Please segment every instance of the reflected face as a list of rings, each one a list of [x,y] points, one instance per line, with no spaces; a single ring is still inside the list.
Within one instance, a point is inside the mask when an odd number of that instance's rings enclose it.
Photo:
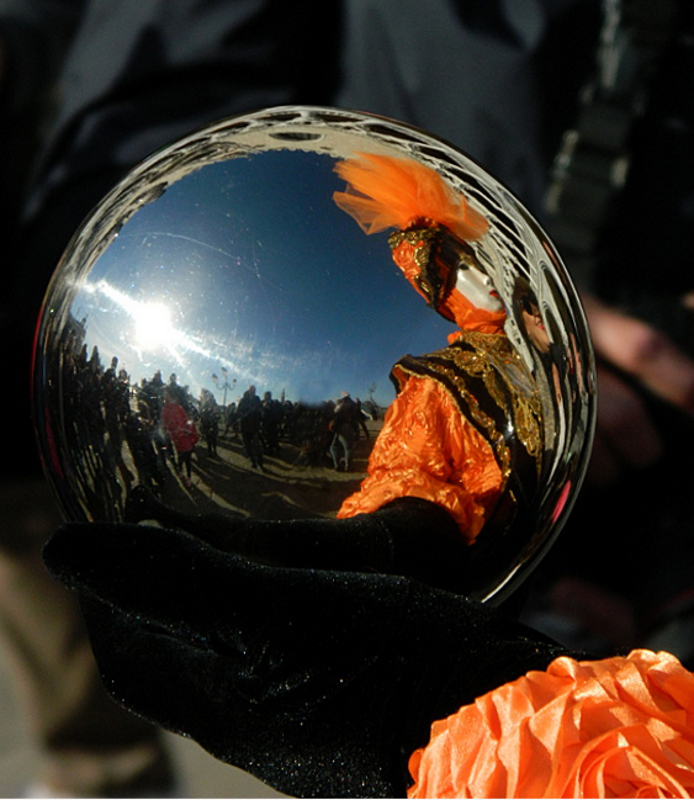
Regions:
[[[539,352],[544,353],[549,352],[551,345],[549,337],[547,333],[545,325],[537,305],[528,300],[524,300],[522,306],[521,312],[526,331],[529,337]]]
[[[491,312],[498,312],[503,311],[504,307],[499,295],[490,277],[481,271],[470,267],[458,268],[456,276],[455,288],[470,302],[476,307]]]

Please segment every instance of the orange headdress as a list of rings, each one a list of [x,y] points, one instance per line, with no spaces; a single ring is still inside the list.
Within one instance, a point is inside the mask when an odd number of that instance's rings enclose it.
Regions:
[[[481,269],[467,242],[477,240],[487,232],[489,224],[483,216],[469,206],[465,197],[448,186],[436,171],[411,159],[357,152],[356,157],[339,162],[333,169],[348,185],[347,192],[334,192],[333,197],[338,207],[353,217],[365,233],[372,234],[391,228],[399,229],[388,237],[394,260],[414,288],[443,316],[459,325],[461,329],[495,332],[502,330],[506,315],[504,311],[494,312],[475,307],[469,300],[453,290],[456,268],[461,263]]]
[[[465,241],[478,240],[488,229],[489,225],[485,218],[469,206],[465,197],[448,186],[436,171],[411,159],[357,152],[356,157],[338,162],[334,171],[349,184],[346,192],[334,192],[333,198],[339,208],[352,216],[367,235],[394,227],[402,230],[416,223],[422,225],[442,225]]]

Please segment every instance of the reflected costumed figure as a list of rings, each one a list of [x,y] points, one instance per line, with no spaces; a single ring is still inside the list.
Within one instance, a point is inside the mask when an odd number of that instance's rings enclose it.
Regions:
[[[390,373],[397,392],[369,458],[368,475],[357,492],[346,498],[334,519],[276,520],[187,515],[156,500],[150,493],[134,490],[126,507],[126,521],[149,519],[191,531],[215,545],[267,564],[407,575],[465,595],[472,592],[471,576],[501,562],[529,538],[533,523],[532,514],[542,467],[544,433],[541,402],[528,368],[503,329],[508,312],[469,244],[486,233],[489,223],[449,188],[434,170],[412,160],[371,154],[337,163],[335,171],[350,184],[350,192],[336,192],[333,200],[369,234],[396,227],[389,240],[394,261],[414,288],[436,312],[457,326],[446,348],[423,356],[404,356]]]
[[[488,225],[482,216],[469,207],[463,195],[456,197],[434,170],[411,160],[368,154],[338,164],[335,171],[349,183],[349,191],[334,194],[337,205],[353,216],[368,235],[393,227],[398,230],[388,238],[394,260],[410,283],[439,314],[458,325],[459,330],[449,336],[449,346],[427,356],[402,358],[390,374],[398,392],[369,461],[369,476],[358,493],[346,500],[337,517],[370,512],[401,496],[413,496],[428,500],[446,509],[456,522],[466,543],[474,543],[484,525],[508,529],[520,507],[526,510],[536,487],[541,467],[542,441],[541,405],[526,366],[504,332],[506,310],[489,277],[484,272],[469,243],[485,235]]]

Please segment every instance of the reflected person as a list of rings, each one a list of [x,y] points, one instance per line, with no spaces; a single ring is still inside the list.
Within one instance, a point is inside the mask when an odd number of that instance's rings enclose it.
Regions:
[[[344,393],[336,405],[334,411],[334,417],[330,424],[331,431],[333,435],[330,447],[330,453],[335,470],[341,469],[346,472],[351,470],[354,445],[356,439],[358,406],[348,393]]]
[[[280,433],[282,421],[283,411],[281,402],[272,397],[272,392],[268,390],[264,392],[262,404],[262,440],[264,451],[273,455],[278,455],[280,451]]]
[[[177,457],[176,466],[186,486],[190,488],[192,484],[192,455],[199,438],[194,422],[190,418],[179,400],[178,394],[170,384],[164,390],[164,404],[162,414],[162,420],[167,433],[175,449]]]
[[[250,461],[253,468],[263,470],[263,457],[262,444],[260,436],[261,430],[262,403],[256,392],[256,385],[251,385],[244,393],[238,405],[236,417],[239,422],[240,431],[245,452]]]
[[[271,520],[205,516],[191,517],[167,508],[142,491],[132,493],[125,520],[157,519],[164,525],[185,530],[218,547],[272,565],[407,575],[444,588],[466,594],[479,568],[479,559],[491,546],[504,556],[494,533],[500,533],[512,548],[524,537],[542,459],[542,423],[539,398],[534,393],[526,367],[503,330],[507,312],[468,243],[486,234],[487,221],[469,207],[462,196],[455,197],[435,172],[405,159],[372,159],[370,166],[361,160],[340,163],[338,170],[353,165],[361,176],[368,172],[372,192],[398,200],[404,208],[370,197],[371,207],[380,204],[386,227],[398,229],[389,237],[394,260],[416,290],[440,313],[458,326],[446,348],[423,357],[404,356],[392,372],[399,390],[371,456],[368,475],[356,494],[346,500],[336,519]],[[363,192],[335,197],[339,205],[351,213],[366,200]],[[434,202],[422,204],[417,188],[428,182]],[[506,536],[511,526],[519,536]]]
[[[540,401],[523,361],[504,332],[506,310],[489,276],[484,272],[469,243],[485,235],[488,222],[449,191],[436,172],[409,159],[363,154],[339,163],[335,171],[348,182],[348,191],[334,194],[337,205],[352,216],[368,235],[395,226],[389,238],[393,259],[411,284],[439,314],[458,326],[446,348],[422,357],[405,356],[390,372],[398,395],[389,409],[370,458],[367,477],[358,491],[344,502],[337,516],[347,517],[370,512],[399,497],[418,497],[444,507],[457,523],[465,541],[472,544],[492,515],[496,526],[508,527],[522,504],[529,505],[541,466],[542,421]]]
[[[207,451],[209,456],[214,457],[218,456],[217,449],[219,434],[219,422],[220,412],[214,397],[209,390],[202,389],[200,399],[200,418],[201,432],[207,446]]]

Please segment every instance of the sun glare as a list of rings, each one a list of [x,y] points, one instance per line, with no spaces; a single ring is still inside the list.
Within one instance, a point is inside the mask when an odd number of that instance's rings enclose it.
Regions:
[[[174,344],[177,337],[171,321],[171,312],[165,304],[156,302],[140,304],[139,309],[131,311],[134,323],[136,342],[141,349],[151,351],[156,350],[163,346]]]
[[[102,278],[93,284],[86,282],[83,288],[86,294],[93,294],[107,299],[117,307],[126,313],[131,321],[127,331],[122,328],[122,316],[112,314],[107,306],[101,308],[103,321],[112,320],[114,325],[118,325],[118,331],[111,332],[114,337],[125,336],[133,351],[131,355],[140,360],[155,354],[165,354],[178,362],[185,358],[186,353],[193,353],[209,359],[213,355],[203,341],[198,341],[194,334],[181,328],[170,305],[160,301],[148,300],[138,300],[129,296]],[[125,351],[122,356],[127,360]]]

